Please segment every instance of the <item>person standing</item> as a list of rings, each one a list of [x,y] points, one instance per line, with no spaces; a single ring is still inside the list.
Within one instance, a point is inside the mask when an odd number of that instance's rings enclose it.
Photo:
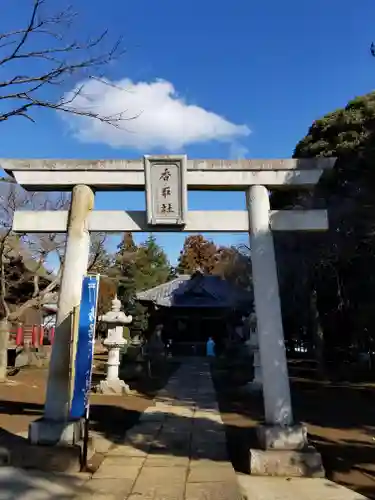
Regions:
[[[215,343],[211,336],[209,338],[206,344],[206,356],[209,357],[215,357]]]

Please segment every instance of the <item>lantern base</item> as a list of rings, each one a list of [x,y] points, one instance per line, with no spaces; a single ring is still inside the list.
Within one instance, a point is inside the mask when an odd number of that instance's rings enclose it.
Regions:
[[[118,379],[112,380],[102,380],[97,387],[97,392],[104,395],[126,395],[130,394],[130,389],[128,385],[122,380]]]

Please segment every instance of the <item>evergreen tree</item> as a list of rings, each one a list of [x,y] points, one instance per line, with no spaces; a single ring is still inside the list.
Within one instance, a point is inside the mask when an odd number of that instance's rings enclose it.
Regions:
[[[118,296],[122,303],[126,313],[133,315],[133,321],[131,327],[131,332],[137,332],[147,330],[147,313],[146,308],[136,301],[136,292],[143,290],[148,289],[168,281],[172,275],[172,270],[167,257],[163,250],[157,243],[155,238],[150,234],[146,241],[137,246],[134,241],[131,232],[126,232],[116,254],[114,274],[118,283]]]
[[[115,258],[115,267],[114,272],[118,285],[117,294],[122,303],[125,313],[133,315],[133,321],[131,325],[131,330],[134,331],[141,329],[143,317],[142,310],[141,312],[137,306],[136,299],[136,276],[137,272],[136,267],[136,258],[138,249],[134,242],[133,237],[131,232],[126,232],[121,242],[118,246],[117,252]]]
[[[168,281],[172,273],[171,267],[168,260],[167,256],[162,248],[158,245],[154,236],[150,235],[145,242],[140,245],[137,255],[136,263],[137,265],[137,291],[152,288]]]
[[[132,305],[136,291],[136,285],[135,281],[136,273],[136,260],[137,248],[134,242],[133,237],[131,232],[126,232],[120,244],[119,244],[115,259],[115,268],[117,272],[118,282],[118,296],[122,302],[127,314]]]
[[[273,209],[296,208],[327,208],[329,215],[329,230],[321,233],[275,233],[275,241],[282,301],[283,318],[286,335],[295,336],[306,335],[314,343],[314,350],[322,372],[324,362],[333,362],[326,366],[336,366],[341,355],[348,356],[354,347],[368,351],[374,350],[375,340],[374,332],[375,320],[374,302],[375,294],[375,258],[374,254],[375,186],[374,164],[375,156],[375,91],[348,102],[346,107],[329,113],[313,123],[304,138],[297,144],[294,154],[295,158],[326,157],[337,157],[334,169],[323,174],[317,186],[309,192],[305,190],[279,191],[272,194],[271,205]]]

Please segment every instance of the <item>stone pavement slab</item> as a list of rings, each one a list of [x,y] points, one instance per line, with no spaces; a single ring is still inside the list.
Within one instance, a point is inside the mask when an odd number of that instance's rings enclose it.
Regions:
[[[125,463],[124,464],[120,457],[115,463],[113,462],[107,463],[105,459],[96,473],[95,471],[93,478],[98,479],[121,479],[119,478],[127,479],[135,481],[140,472],[142,465],[129,465]]]
[[[99,479],[93,478],[88,484],[84,491],[78,494],[77,498],[80,500],[122,500],[127,498],[131,491],[134,484],[134,481],[127,479]]]
[[[165,454],[154,454],[148,456],[145,463],[145,467],[185,467],[187,470],[189,463],[189,457],[179,456],[173,456]]]
[[[237,477],[243,496],[247,500],[297,500],[301,499],[306,500],[368,500],[367,498],[359,494],[326,479],[314,478],[292,478],[288,479],[276,477],[259,477],[242,475],[238,475]]]
[[[188,483],[186,488],[185,499],[186,500],[244,500],[236,484],[231,482],[215,482],[211,483],[208,482],[204,483]],[[272,500],[271,498],[267,498],[267,500]],[[250,497],[248,500],[252,500]]]
[[[139,500],[183,500],[185,490],[186,470],[182,467],[169,468],[161,467],[144,467],[141,472],[133,488],[129,499],[137,498]]]
[[[140,449],[132,445],[128,444],[124,445],[119,445],[112,449],[108,451],[108,452],[107,456],[111,456],[116,457],[114,456],[127,457],[146,457],[148,453],[150,446],[147,447],[147,449]]]
[[[235,473],[231,464],[227,462],[219,463],[215,462],[211,462],[211,464],[201,461],[194,461],[190,463],[189,470],[187,480],[188,483],[195,483],[236,482],[236,478]]]
[[[103,466],[103,464],[107,467],[116,466],[120,463],[124,466],[129,467],[127,466],[131,466],[142,467],[145,463],[146,457],[136,457],[132,456],[130,457],[126,456],[124,457],[116,455],[112,456],[113,455],[108,455],[102,463]]]
[[[49,473],[32,470],[28,471],[23,469],[17,469],[13,467],[0,467],[0,496],[1,500],[13,500],[17,499],[28,500],[67,500],[75,498],[78,490],[85,494],[85,486],[88,482],[89,477],[87,475],[79,474],[68,475],[60,473]]]

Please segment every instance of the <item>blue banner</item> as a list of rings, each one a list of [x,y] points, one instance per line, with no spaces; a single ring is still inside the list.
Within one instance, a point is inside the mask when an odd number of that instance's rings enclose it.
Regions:
[[[78,419],[84,416],[88,402],[88,398],[91,385],[93,356],[94,352],[95,330],[99,282],[99,275],[96,276],[87,276],[83,278],[81,299],[78,324],[78,335],[75,360],[73,360],[74,366],[74,373],[72,378],[73,390],[70,412],[71,419]]]

